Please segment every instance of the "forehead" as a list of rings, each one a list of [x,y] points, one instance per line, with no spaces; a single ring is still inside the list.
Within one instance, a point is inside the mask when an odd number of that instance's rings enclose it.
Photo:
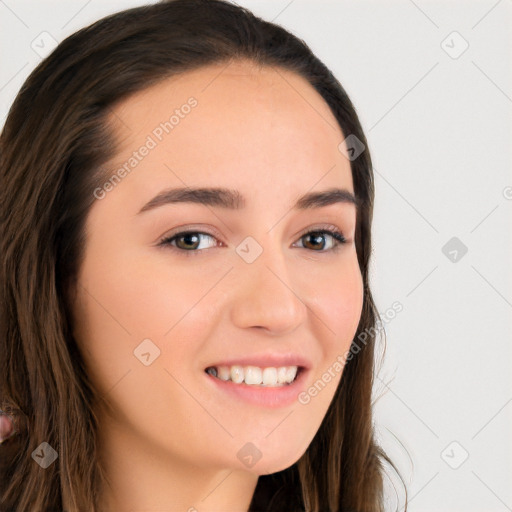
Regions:
[[[350,163],[339,151],[338,146],[345,137],[325,100],[305,79],[290,71],[279,68],[259,67],[251,62],[242,61],[208,66],[170,78],[139,92],[115,106],[111,118],[120,145],[115,156],[109,164],[112,169],[125,163],[133,153],[151,138],[155,145],[137,166],[137,173],[131,173],[129,180],[143,188],[149,187],[148,178],[169,185],[199,184],[218,186],[223,178],[229,181],[229,185],[249,189],[259,183],[266,183],[269,187],[309,189],[321,179],[329,186],[341,186],[352,190]],[[195,107],[183,107],[191,104],[191,97],[195,103]]]

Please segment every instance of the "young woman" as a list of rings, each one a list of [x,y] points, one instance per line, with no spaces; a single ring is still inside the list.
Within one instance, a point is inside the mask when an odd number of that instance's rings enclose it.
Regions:
[[[240,7],[218,0],[174,0],[124,11],[101,20],[66,39],[29,76],[11,108],[0,139],[2,269],[1,273],[0,408],[14,420],[14,432],[1,446],[1,510],[132,511],[383,511],[383,461],[390,462],[374,440],[371,403],[374,347],[378,315],[368,282],[374,190],[370,153],[355,110],[340,83],[300,39]]]

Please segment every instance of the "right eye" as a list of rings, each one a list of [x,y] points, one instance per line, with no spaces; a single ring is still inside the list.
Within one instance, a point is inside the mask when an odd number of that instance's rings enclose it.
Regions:
[[[196,231],[184,231],[172,235],[163,239],[159,242],[159,245],[170,246],[172,250],[177,250],[188,255],[192,253],[199,253],[204,249],[198,250],[198,245],[200,242],[202,235],[213,239],[215,238],[212,234]]]

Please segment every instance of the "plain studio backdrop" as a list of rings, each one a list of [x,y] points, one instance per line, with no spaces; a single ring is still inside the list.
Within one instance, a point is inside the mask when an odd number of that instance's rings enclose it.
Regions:
[[[381,442],[408,482],[411,512],[512,511],[512,242],[512,150],[512,0],[433,2],[424,0],[370,1],[238,1],[268,21],[277,22],[303,39],[337,76],[355,105],[367,137],[374,163],[376,194],[373,231],[374,243],[371,283],[387,341],[384,363],[375,380],[375,420]],[[3,126],[8,109],[25,78],[58,41],[105,15],[143,3],[138,1],[72,0],[54,1],[0,0],[0,122]],[[403,499],[395,497],[392,474],[387,486],[388,510],[403,510]]]

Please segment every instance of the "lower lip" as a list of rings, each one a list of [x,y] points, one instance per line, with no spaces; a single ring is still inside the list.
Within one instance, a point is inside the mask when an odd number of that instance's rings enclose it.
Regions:
[[[225,392],[235,398],[254,405],[269,408],[280,408],[289,406],[297,402],[298,396],[303,389],[306,375],[309,371],[303,368],[296,379],[290,384],[279,387],[268,387],[234,383],[231,381],[224,381],[205,372],[206,377],[221,391]]]

